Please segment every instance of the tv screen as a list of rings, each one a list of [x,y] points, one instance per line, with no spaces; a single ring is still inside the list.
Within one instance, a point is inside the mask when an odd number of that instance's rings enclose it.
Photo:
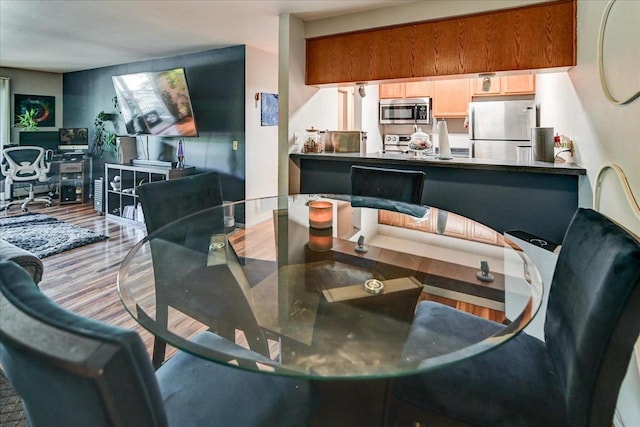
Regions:
[[[131,135],[145,134],[150,135],[197,137],[198,132],[194,116],[184,67],[168,70],[122,75],[112,77],[120,109],[127,129],[127,133]]]
[[[88,128],[59,128],[59,140],[58,149],[65,151],[87,151],[89,142],[88,137]]]

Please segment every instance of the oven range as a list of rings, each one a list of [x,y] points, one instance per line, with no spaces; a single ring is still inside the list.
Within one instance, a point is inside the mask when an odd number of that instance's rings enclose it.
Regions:
[[[409,143],[411,138],[411,134],[385,134],[383,138],[383,152],[388,153],[409,153]],[[462,148],[452,147],[451,150],[452,156],[462,158],[469,157],[469,148]],[[438,151],[437,145],[435,148],[435,155]]]

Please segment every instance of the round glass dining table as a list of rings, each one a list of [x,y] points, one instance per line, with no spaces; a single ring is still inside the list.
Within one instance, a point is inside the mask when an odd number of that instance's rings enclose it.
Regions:
[[[541,304],[542,284],[537,268],[522,250],[502,234],[468,218],[432,207],[411,205],[387,200],[325,194],[281,196],[234,202],[192,214],[167,225],[140,241],[123,260],[118,275],[118,291],[128,312],[155,337],[179,349],[213,361],[259,372],[313,379],[381,379],[422,372],[469,358],[494,348],[519,333],[533,317]],[[412,337],[412,323],[416,307],[423,300],[435,301],[497,322],[503,327],[493,335],[469,340],[465,334],[444,336],[423,345],[430,347],[429,356],[418,358],[407,355],[406,344]],[[197,338],[206,330],[219,337],[215,345]]]

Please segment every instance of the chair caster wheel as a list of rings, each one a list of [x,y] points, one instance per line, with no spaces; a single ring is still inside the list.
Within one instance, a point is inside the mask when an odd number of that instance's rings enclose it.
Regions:
[[[22,208],[22,212],[28,212],[28,209],[26,208]]]
[[[46,202],[45,207],[47,207],[47,208],[52,206],[51,203],[47,203]]]

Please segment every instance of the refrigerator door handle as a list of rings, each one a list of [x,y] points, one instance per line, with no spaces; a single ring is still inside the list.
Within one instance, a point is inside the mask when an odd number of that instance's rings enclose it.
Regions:
[[[475,110],[473,106],[470,106],[469,111],[469,130],[470,140],[474,140],[475,138]]]

